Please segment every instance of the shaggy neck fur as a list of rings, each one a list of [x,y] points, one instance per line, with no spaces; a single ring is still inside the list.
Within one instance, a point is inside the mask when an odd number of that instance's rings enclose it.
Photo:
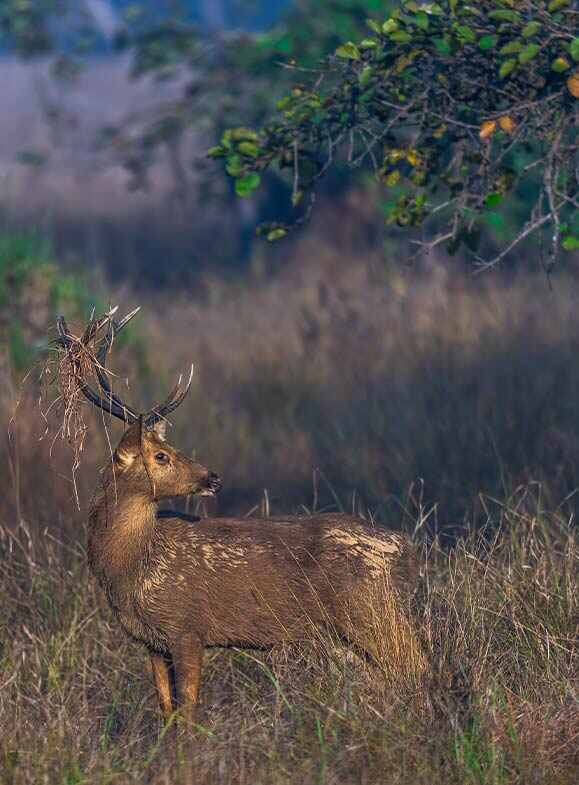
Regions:
[[[156,520],[157,505],[149,488],[135,489],[130,478],[118,473],[114,477],[112,467],[108,467],[103,473],[102,482],[93,499],[89,515],[89,537],[88,546],[90,566],[100,580],[120,587],[131,583],[137,576],[139,569],[147,558]]]

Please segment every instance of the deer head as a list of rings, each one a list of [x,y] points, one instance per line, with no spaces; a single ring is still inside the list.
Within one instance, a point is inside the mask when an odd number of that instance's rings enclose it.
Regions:
[[[167,415],[176,410],[186,397],[192,383],[193,365],[186,385],[182,389],[182,375],[164,402],[155,406],[146,413],[140,413],[123,401],[112,389],[105,363],[107,354],[116,336],[138,312],[138,307],[118,323],[114,318],[116,307],[97,320],[92,316],[81,338],[76,340],[69,332],[64,317],[59,317],[57,324],[58,334],[57,343],[68,351],[79,389],[90,402],[109,414],[123,421],[129,426],[114,453],[114,465],[116,476],[125,478],[133,490],[151,496],[154,500],[192,494],[207,496],[214,496],[221,489],[221,481],[217,474],[194,462],[166,442]],[[98,394],[85,380],[79,355],[79,351],[88,359],[93,368],[101,390]],[[92,351],[91,344],[106,326],[107,331],[96,353]]]

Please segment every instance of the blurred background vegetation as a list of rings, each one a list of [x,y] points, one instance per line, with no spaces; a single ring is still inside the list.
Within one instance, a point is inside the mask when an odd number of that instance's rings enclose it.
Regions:
[[[74,324],[109,302],[144,305],[140,325],[119,352],[119,374],[130,375],[135,399],[147,402],[192,357],[198,365],[197,387],[176,427],[175,438],[225,475],[221,511],[248,509],[267,492],[279,510],[311,503],[369,506],[381,516],[411,517],[416,509],[428,510],[433,530],[453,531],[467,515],[485,519],[480,494],[508,495],[527,482],[540,482],[550,503],[575,507],[579,430],[575,407],[579,375],[576,365],[577,253],[570,247],[549,282],[544,274],[545,238],[522,245],[494,272],[472,277],[466,262],[468,242],[451,256],[443,245],[418,258],[407,231],[391,220],[392,200],[368,166],[353,167],[338,158],[316,190],[316,208],[309,219],[280,244],[255,236],[260,224],[293,219],[295,183],[281,169],[265,168],[260,189],[240,199],[235,160],[224,168],[206,155],[231,127],[267,129],[281,98],[316,76],[340,46],[376,35],[376,20],[388,19],[398,6],[378,0],[298,0],[294,2],[87,2],[7,0],[0,11],[3,124],[0,141],[0,335],[4,411],[12,433],[4,449],[12,462],[52,444],[36,442],[46,423],[23,414],[38,397],[35,371],[19,386],[26,372],[47,348],[55,315],[63,311]],[[487,247],[499,247],[510,232],[521,228],[537,194],[531,189],[517,192],[484,227]],[[89,432],[84,462],[98,465],[106,442],[99,426]],[[38,483],[33,465],[13,468],[21,486]],[[64,474],[70,456],[55,446],[50,461]],[[4,495],[8,510],[26,503],[22,488]],[[539,3],[533,12],[553,17],[569,8],[564,0],[549,10]],[[73,496],[67,484],[59,491],[50,478],[45,492],[62,500]],[[565,41],[571,74],[574,49]],[[93,482],[88,468],[79,481]]]

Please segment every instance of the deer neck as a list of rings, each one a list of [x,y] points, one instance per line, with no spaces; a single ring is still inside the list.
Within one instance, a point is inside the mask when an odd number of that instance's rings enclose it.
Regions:
[[[151,494],[145,491],[134,491],[122,477],[111,478],[106,472],[93,500],[89,515],[89,540],[88,544],[89,560],[91,567],[98,577],[109,585],[127,586],[137,580],[143,564],[148,559],[156,521],[157,505]]]

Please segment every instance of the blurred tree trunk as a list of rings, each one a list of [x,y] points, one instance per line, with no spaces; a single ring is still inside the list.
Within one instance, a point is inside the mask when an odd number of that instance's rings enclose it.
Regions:
[[[200,0],[200,13],[202,24],[208,31],[213,32],[223,29],[226,25],[226,17],[225,4],[224,0]]]
[[[112,38],[115,32],[119,27],[119,15],[113,6],[111,0],[85,0],[86,7],[100,32],[108,39]],[[211,0],[207,1],[211,4]]]

